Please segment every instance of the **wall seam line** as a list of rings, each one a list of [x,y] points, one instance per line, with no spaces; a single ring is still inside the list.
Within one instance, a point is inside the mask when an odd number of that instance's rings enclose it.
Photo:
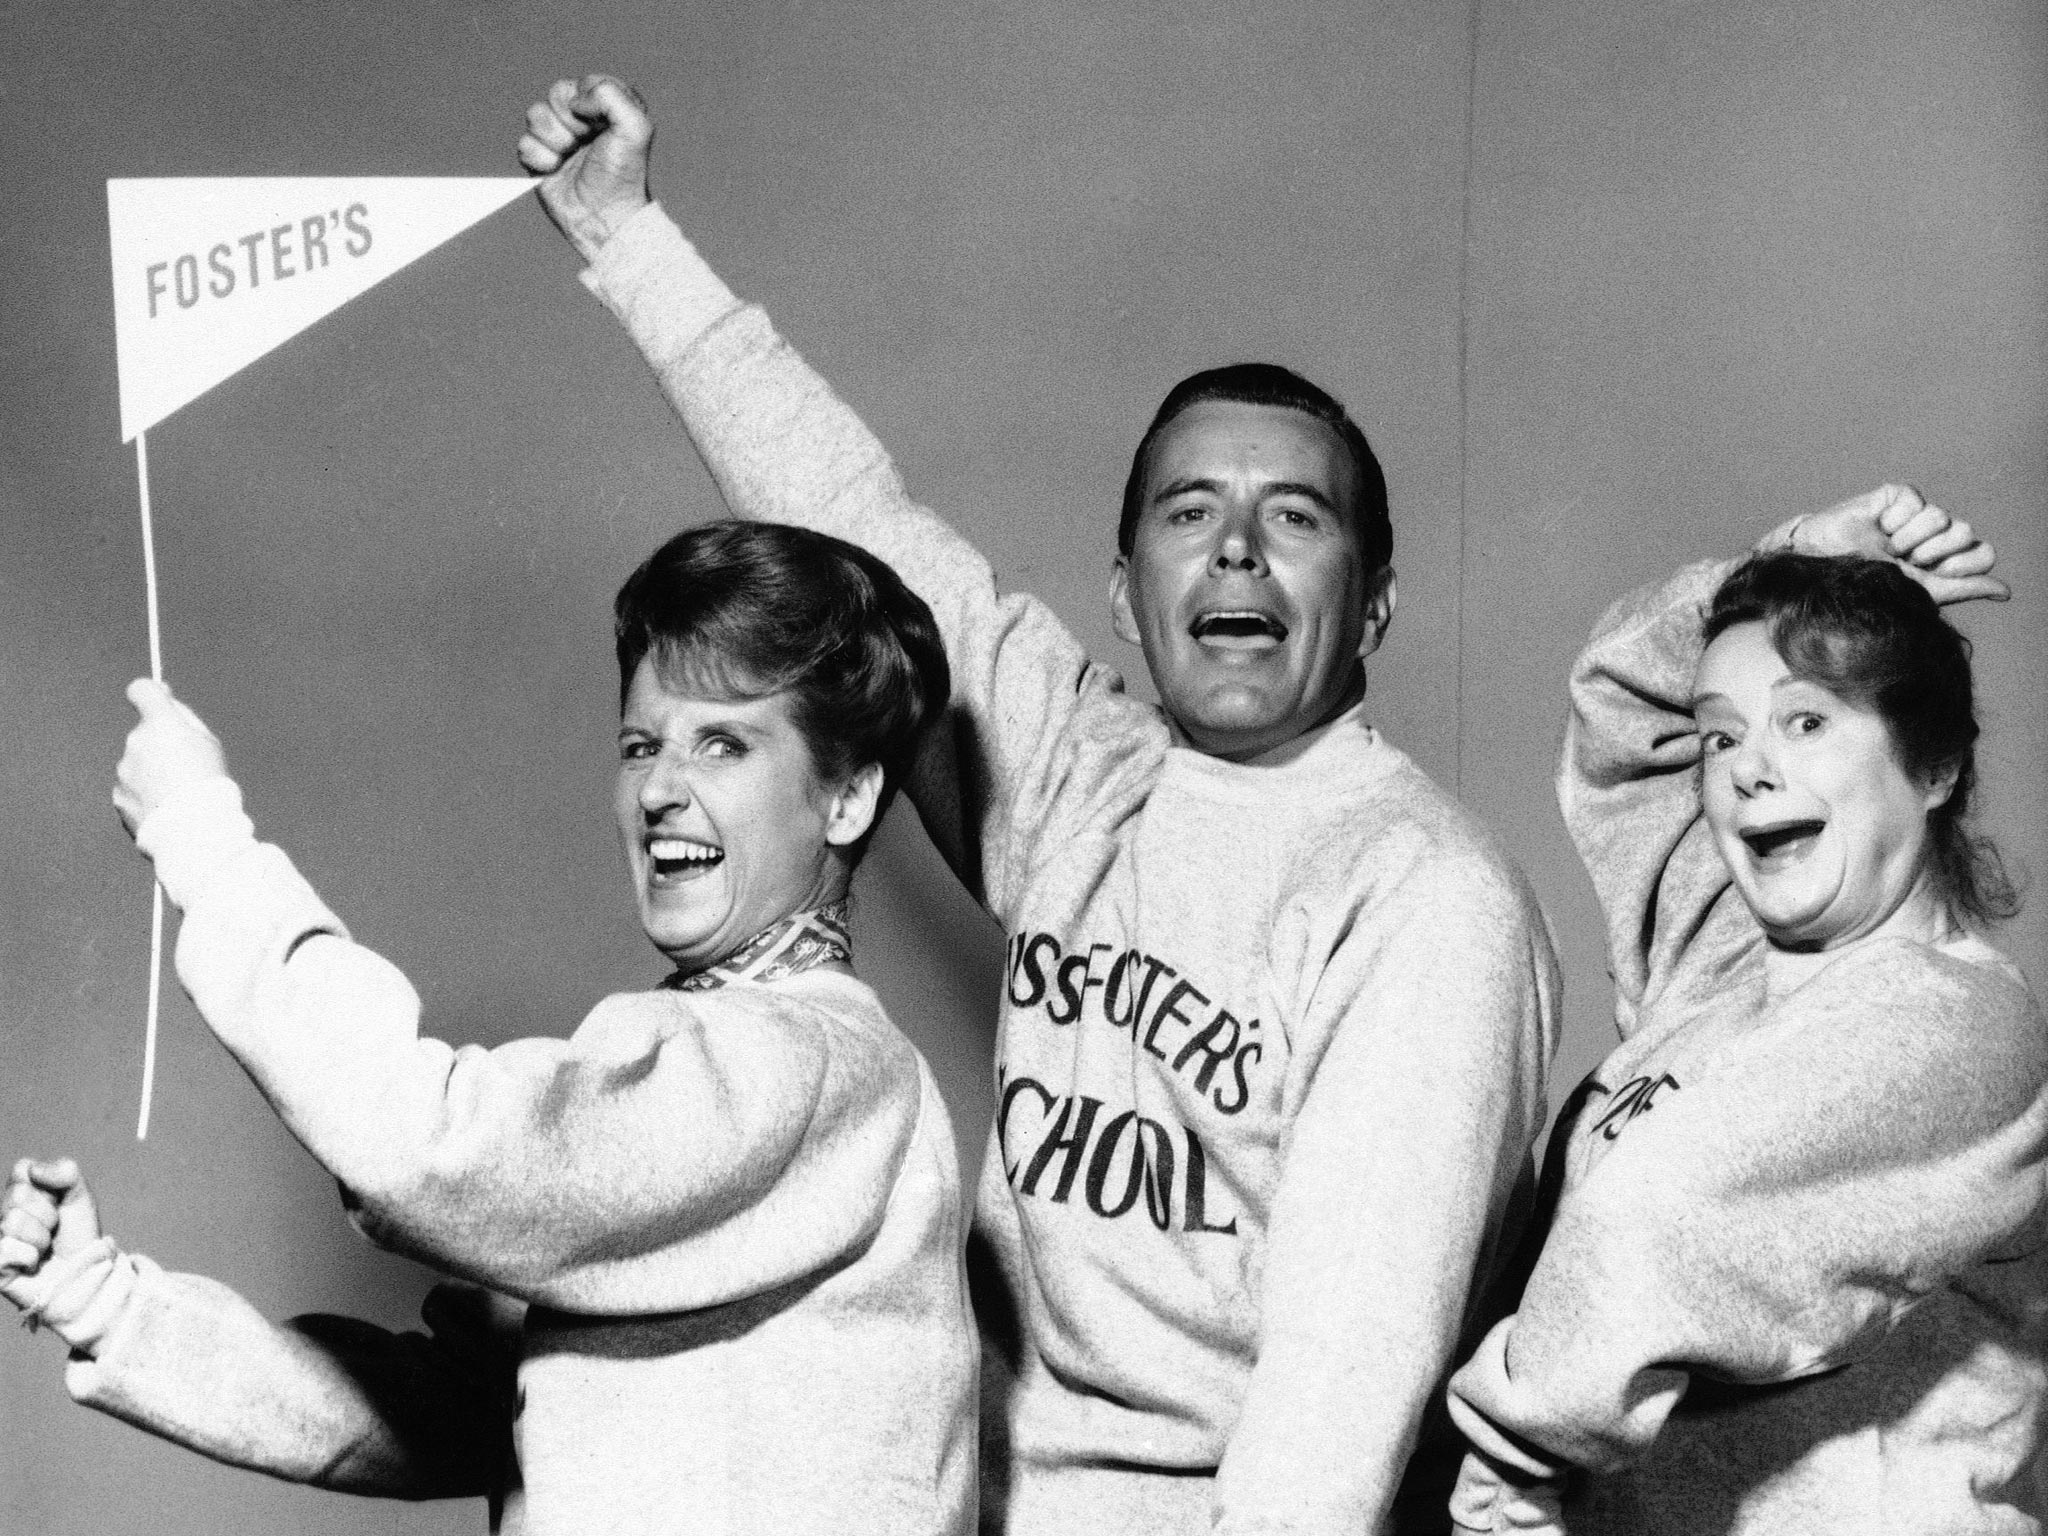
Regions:
[[[1470,282],[1476,103],[1482,0],[1471,0],[1468,15],[1468,44],[1457,300],[1458,478],[1458,531],[1454,690],[1454,793],[1463,799],[1466,732],[1465,703],[1469,501],[1468,497],[1470,408],[1468,380]]]

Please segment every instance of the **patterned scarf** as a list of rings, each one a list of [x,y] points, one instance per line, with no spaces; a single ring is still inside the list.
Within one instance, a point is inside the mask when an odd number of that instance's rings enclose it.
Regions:
[[[768,927],[723,960],[696,972],[672,974],[663,986],[682,991],[710,990],[734,981],[775,981],[832,961],[851,964],[851,944],[846,925],[850,902],[845,898],[822,907],[798,912]]]

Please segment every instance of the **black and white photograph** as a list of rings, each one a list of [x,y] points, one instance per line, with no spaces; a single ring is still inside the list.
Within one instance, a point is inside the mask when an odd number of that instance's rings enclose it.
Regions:
[[[5,9],[15,205],[0,234],[0,710],[0,1319],[0,1532],[47,1536],[2048,1536],[2048,9],[2037,0],[938,3],[83,4]]]

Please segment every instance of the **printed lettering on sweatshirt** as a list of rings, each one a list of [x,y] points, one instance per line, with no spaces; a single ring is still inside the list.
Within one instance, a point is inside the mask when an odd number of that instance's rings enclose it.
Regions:
[[[1051,933],[1029,932],[1012,935],[1006,953],[1006,998],[1014,1015],[1037,1016],[1055,1028],[1115,1029],[1208,1104],[1219,1117],[1235,1117],[1251,1102],[1253,1078],[1264,1055],[1258,1019],[1241,1020],[1176,966],[1136,948],[1098,942],[1068,952]],[[1208,1184],[1208,1152],[1195,1128],[1167,1123],[1010,1072],[999,1068],[997,1128],[1008,1183],[1020,1196],[1082,1206],[1106,1220],[1138,1216],[1162,1231],[1236,1233],[1236,1215],[1218,1210]]]
[[[1640,1076],[1632,1079],[1616,1092],[1605,1110],[1593,1123],[1590,1131],[1611,1142],[1637,1117],[1650,1111],[1659,1092],[1665,1088],[1677,1091],[1681,1086],[1674,1077],[1667,1073],[1656,1077]]]

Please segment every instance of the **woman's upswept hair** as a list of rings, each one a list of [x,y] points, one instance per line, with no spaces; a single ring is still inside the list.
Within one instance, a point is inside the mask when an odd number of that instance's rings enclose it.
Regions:
[[[932,612],[883,560],[829,535],[785,525],[723,521],[686,530],[660,547],[623,583],[614,606],[622,705],[641,662],[650,658],[664,684],[704,696],[739,701],[785,693],[820,778],[835,784],[872,762],[885,772],[875,825],[912,765],[923,731],[945,711],[950,689],[949,667]]]
[[[2020,899],[1994,844],[1971,831],[1968,821],[1975,782],[1974,748],[1978,735],[1969,641],[1949,624],[1928,592],[1889,560],[1772,551],[1752,556],[1733,571],[1713,596],[1704,622],[1706,642],[1741,622],[1762,622],[1778,655],[1792,673],[1878,715],[1884,722],[1903,769],[1922,783],[1953,767],[1954,788],[1928,816],[1930,857],[1941,888],[1954,907],[1979,924],[2014,914]]]

